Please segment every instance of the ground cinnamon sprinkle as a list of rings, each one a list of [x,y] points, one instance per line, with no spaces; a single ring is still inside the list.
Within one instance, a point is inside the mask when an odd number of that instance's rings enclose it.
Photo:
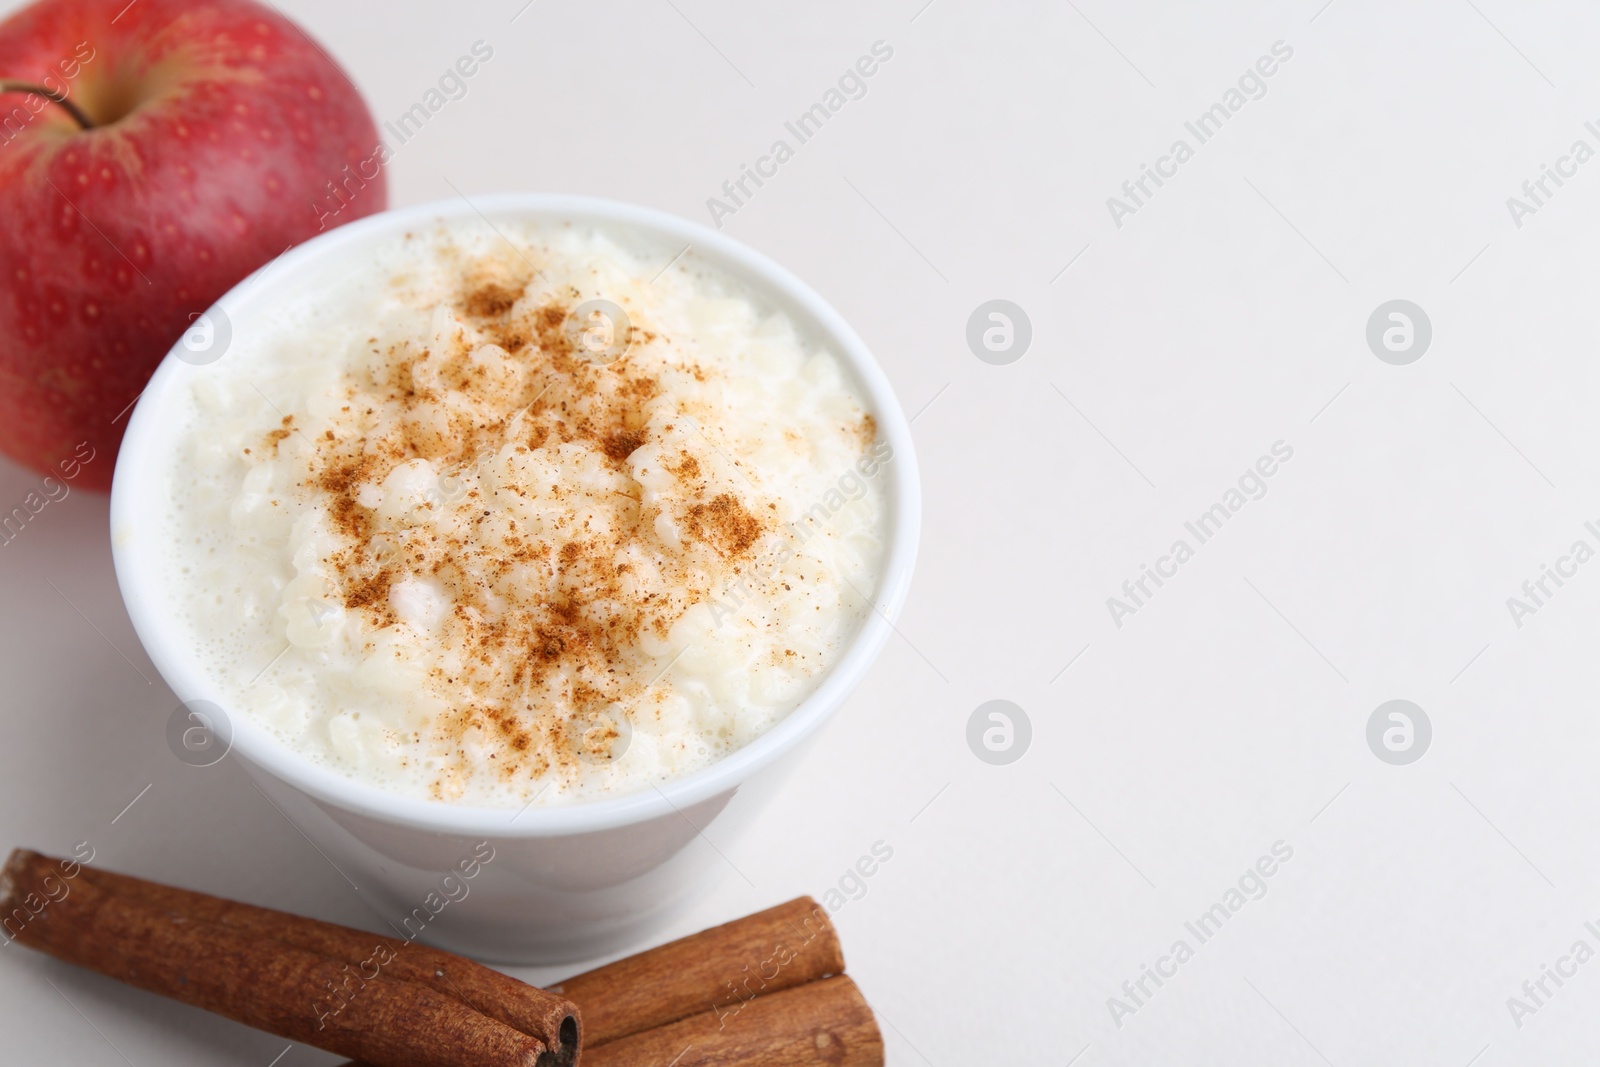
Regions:
[[[393,618],[387,600],[394,575],[391,569],[384,567],[371,577],[354,579],[346,584],[345,607],[349,609],[370,608],[388,618]]]
[[[699,477],[701,472],[698,458],[686,451],[680,451],[677,465],[668,465],[668,469],[680,478],[686,481],[691,481]]]
[[[877,442],[878,428],[876,420],[871,413],[864,413],[859,424],[857,434],[859,443],[863,450],[869,449]]]
[[[495,318],[503,315],[510,310],[521,295],[521,290],[507,285],[490,282],[482,285],[469,294],[464,304],[464,309],[468,315],[477,318]]]
[[[434,741],[453,754],[434,785],[434,794],[449,800],[483,759],[506,781],[528,780],[556,771],[570,776],[610,751],[618,736],[607,709],[648,716],[662,694],[648,691],[656,660],[640,649],[644,634],[663,640],[689,608],[711,600],[776,527],[772,503],[732,477],[707,444],[670,417],[651,421],[664,370],[675,366],[673,340],[658,328],[638,328],[626,358],[601,364],[575,348],[569,316],[582,294],[572,289],[543,290],[523,263],[464,264],[465,284],[453,304],[455,324],[428,341],[369,346],[374,370],[350,388],[333,427],[316,439],[307,486],[320,495],[336,547],[323,558],[344,610],[358,616],[370,638],[398,623],[432,629],[454,665],[434,669],[429,682],[455,703],[434,725]],[[673,477],[671,494],[648,488],[656,464]],[[693,362],[677,369],[703,383],[718,373]],[[653,445],[662,457],[650,464],[633,458]],[[662,541],[662,524],[682,532],[677,544]],[[288,422],[268,439],[274,444],[291,433]],[[430,616],[427,605],[441,599],[448,609]]]
[[[644,443],[645,436],[642,430],[622,430],[607,435],[603,440],[602,449],[609,458],[617,462],[623,461]]]
[[[293,432],[293,416],[284,416],[280,426],[269,432],[265,438],[266,445],[275,455],[279,444]]]
[[[712,545],[726,558],[736,558],[744,555],[762,534],[763,527],[760,521],[746,510],[737,497],[730,493],[722,493],[705,504],[695,504],[689,510],[690,525],[694,534]]]

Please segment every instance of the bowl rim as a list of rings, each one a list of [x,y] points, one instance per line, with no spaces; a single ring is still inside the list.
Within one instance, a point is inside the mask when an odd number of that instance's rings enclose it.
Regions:
[[[560,837],[683,815],[683,809],[730,792],[812,736],[858,685],[889,638],[909,589],[920,537],[920,485],[909,423],[882,368],[843,317],[807,284],[763,254],[718,231],[664,211],[620,201],[568,194],[503,193],[434,201],[381,212],[322,233],[254,272],[216,302],[235,328],[271,306],[274,291],[320,261],[358,253],[368,243],[423,224],[479,217],[544,221],[585,220],[681,242],[758,292],[764,288],[799,308],[847,366],[865,393],[879,430],[893,450],[886,508],[889,526],[881,578],[871,610],[838,662],[797,708],[748,744],[698,771],[619,796],[524,809],[472,806],[410,796],[348,777],[301,754],[245,714],[228,715],[232,736],[229,752],[323,804],[389,824],[434,832],[516,838]],[[159,366],[133,410],[115,466],[110,511],[114,567],[126,608],[145,650],[168,685],[185,702],[214,696],[196,657],[179,638],[178,627],[159,612],[158,569],[138,534],[146,484],[163,468],[145,456],[163,435],[163,410],[197,368],[176,357],[177,344]]]

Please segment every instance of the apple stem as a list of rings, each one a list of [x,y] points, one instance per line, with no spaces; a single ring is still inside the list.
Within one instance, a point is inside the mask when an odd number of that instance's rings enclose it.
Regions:
[[[83,130],[93,129],[94,124],[87,114],[64,94],[48,88],[24,82],[0,79],[0,93],[19,92],[41,96],[60,106],[70,114]]]

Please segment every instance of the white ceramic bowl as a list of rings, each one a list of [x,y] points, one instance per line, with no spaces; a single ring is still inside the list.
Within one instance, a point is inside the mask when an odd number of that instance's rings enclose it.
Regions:
[[[304,758],[244,714],[228,715],[235,758],[279,808],[357,885],[394,911],[390,921],[410,935],[472,956],[508,962],[558,962],[610,952],[642,938],[729,866],[701,832],[715,819],[717,839],[727,842],[780,784],[818,729],[859,683],[888,638],[909,587],[919,534],[919,486],[910,430],[891,387],[863,342],[816,292],[767,258],[715,231],[651,209],[598,199],[536,194],[512,194],[428,204],[383,213],[319,235],[245,281],[218,302],[235,336],[272,317],[286,292],[314,285],[360,260],[364,250],[400,232],[444,222],[470,226],[521,220],[595,222],[659,245],[663,263],[687,244],[692,256],[745,282],[757,299],[788,313],[802,333],[830,347],[852,372],[894,454],[885,468],[888,509],[887,549],[876,604],[838,664],[800,706],[758,739],[706,769],[642,792],[580,804],[515,811],[461,806],[403,796],[348,778]],[[158,581],[166,473],[179,423],[166,414],[192,377],[208,370],[177,357],[175,349],[159,367],[132,415],[115,470],[111,514],[115,566],[127,609],[151,660],[182,701],[216,700],[198,656],[169,615]]]

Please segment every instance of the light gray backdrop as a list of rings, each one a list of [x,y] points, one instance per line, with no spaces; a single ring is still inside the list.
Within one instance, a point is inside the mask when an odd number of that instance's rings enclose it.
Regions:
[[[1599,563],[1559,563],[1600,518],[1595,234],[1600,224],[1600,161],[1564,162],[1578,139],[1600,150],[1599,13],[1589,5],[1470,0],[1191,4],[900,2],[746,5],[710,0],[362,4],[282,2],[348,67],[382,120],[398,118],[480,39],[495,56],[392,162],[396,204],[511,189],[598,193],[710,221],[707,199],[761,155],[878,40],[893,58],[722,225],[812,283],[850,319],[883,361],[913,422],[927,490],[923,560],[898,637],[756,835],[717,843],[735,869],[675,932],[832,887],[881,839],[894,855],[838,913],[853,973],[882,1016],[893,1064],[1577,1064],[1600,1041],[1600,962],[1562,962],[1579,940],[1600,951],[1600,750]],[[64,850],[87,837],[105,864],[346,922],[373,921],[348,884],[229,766],[197,772],[168,753],[162,728],[175,702],[140,651],[113,586],[103,498],[76,491],[0,550],[0,659],[7,736],[0,748],[0,844]],[[10,948],[0,960],[0,1018],[10,1063],[268,1066],[285,1044]],[[1024,709],[1033,737],[1020,761],[993,766],[968,749],[969,717],[995,698]],[[1032,325],[1021,360],[997,366],[968,347],[968,316],[992,299],[1013,301]],[[1520,590],[1549,564],[1569,573],[1534,605]],[[1220,502],[1229,518],[1205,543],[1184,525]],[[1368,719],[1388,700],[1413,701],[1407,722],[1383,718],[1369,747]],[[0,503],[25,496],[34,476],[2,466]],[[1533,201],[1521,189],[1548,166],[1570,174]],[[1218,903],[1227,917],[1204,941],[1187,927]],[[1373,331],[1372,314],[1395,299],[1416,305]],[[1174,575],[1124,595],[1146,564]],[[325,1062],[295,1047],[282,1067]],[[1193,558],[1159,562],[1183,539]],[[1218,103],[1210,129],[1187,129]]]

